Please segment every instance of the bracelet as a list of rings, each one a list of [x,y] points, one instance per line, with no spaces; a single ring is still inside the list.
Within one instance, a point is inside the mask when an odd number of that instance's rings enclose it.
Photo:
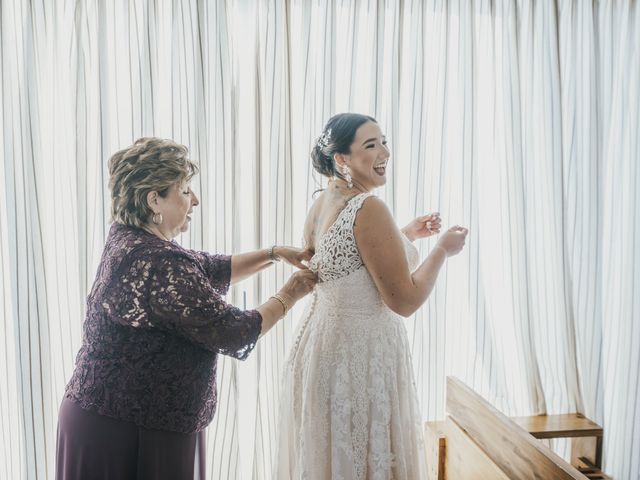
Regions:
[[[280,260],[281,259],[274,254],[274,250],[276,247],[276,245],[272,245],[268,250],[268,256],[270,261],[275,262],[279,262]]]
[[[289,309],[289,306],[282,296],[278,294],[276,294],[272,296],[269,298],[273,298],[279,301],[282,305],[284,311],[283,316],[287,316],[286,315]]]

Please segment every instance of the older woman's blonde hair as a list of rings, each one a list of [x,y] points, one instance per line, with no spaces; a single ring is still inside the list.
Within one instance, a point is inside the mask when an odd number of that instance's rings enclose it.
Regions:
[[[153,213],[147,204],[147,194],[152,191],[157,191],[160,196],[165,197],[173,185],[190,180],[198,171],[198,166],[188,159],[188,148],[170,140],[151,137],[137,139],[133,145],[117,152],[109,160],[108,165],[110,178],[109,185],[111,192],[111,211],[112,221],[122,224],[140,227],[148,223]]]

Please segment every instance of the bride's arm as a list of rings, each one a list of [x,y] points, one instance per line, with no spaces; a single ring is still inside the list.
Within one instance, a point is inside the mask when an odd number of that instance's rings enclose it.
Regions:
[[[464,244],[466,229],[455,227],[446,232],[438,243],[419,267],[412,273],[410,272],[401,233],[385,204],[376,197],[370,197],[365,202],[358,214],[354,228],[354,234],[361,257],[380,293],[385,304],[393,311],[403,316],[410,316],[424,303],[434,287],[439,271],[447,257],[459,252]]]

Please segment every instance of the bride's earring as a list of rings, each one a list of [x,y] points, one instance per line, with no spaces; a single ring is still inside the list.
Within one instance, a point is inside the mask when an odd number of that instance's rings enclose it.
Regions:
[[[353,184],[352,179],[349,168],[347,165],[343,165],[342,168],[342,172],[345,180],[346,180],[348,188],[353,188]]]

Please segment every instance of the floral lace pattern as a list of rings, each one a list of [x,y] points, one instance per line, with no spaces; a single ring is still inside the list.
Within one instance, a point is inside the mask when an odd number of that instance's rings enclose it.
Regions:
[[[76,366],[65,395],[86,409],[148,428],[190,433],[202,430],[211,422],[217,402],[216,387],[217,354],[222,354],[244,359],[254,347],[261,329],[261,316],[256,310],[242,311],[226,303],[222,297],[228,290],[231,273],[231,257],[187,250],[172,242],[166,242],[140,229],[114,224],[110,230],[94,285],[88,299],[82,346],[76,358]]]
[[[353,224],[355,220],[355,214],[361,207],[370,194],[362,193],[351,198],[339,214],[334,222],[319,240],[316,251],[309,264],[311,270],[316,271],[321,282],[339,278],[358,269],[362,266],[362,261],[358,253],[353,232]]]
[[[357,214],[369,194],[362,194],[352,198],[320,241],[315,255],[310,264],[322,280],[317,286],[300,322],[299,330],[285,369],[279,428],[279,448],[274,479],[402,479],[425,478],[424,452],[422,439],[421,416],[418,406],[407,336],[403,320],[386,306],[359,255],[352,228]],[[412,268],[418,264],[418,251],[405,239],[407,258]]]

